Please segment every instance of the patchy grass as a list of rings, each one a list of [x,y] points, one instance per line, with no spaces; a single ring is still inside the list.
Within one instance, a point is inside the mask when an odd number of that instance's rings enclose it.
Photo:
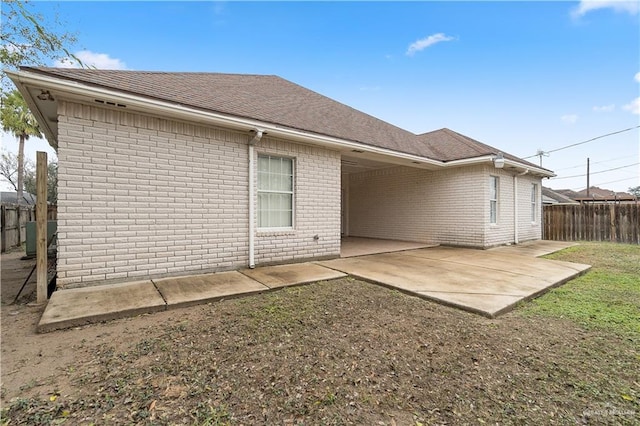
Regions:
[[[519,312],[524,315],[550,316],[569,319],[578,323],[583,327],[600,329],[629,336],[640,342],[640,246],[623,244],[586,242],[547,256],[546,258],[565,261],[590,264],[592,268],[589,272],[554,290],[524,306]]]
[[[56,357],[67,355],[71,361],[36,382],[13,380],[11,389],[3,389],[0,424],[189,425],[371,425],[582,424],[637,425],[640,420],[639,352],[637,342],[602,325],[583,327],[583,321],[526,306],[497,319],[488,319],[348,277],[289,289],[100,324],[30,338],[30,346],[37,345],[53,334],[66,345],[56,346]],[[619,283],[619,274],[634,277],[634,267],[628,266],[638,255],[634,248],[587,245],[558,255],[597,265],[584,279],[602,273]],[[626,303],[635,294],[633,283],[613,286],[624,293],[616,299]],[[35,355],[11,377],[19,377],[27,368],[38,368],[39,357]],[[627,326],[631,321],[616,322],[623,314],[615,314],[615,331]],[[3,362],[13,351],[2,352]],[[618,262],[629,267],[620,272]]]

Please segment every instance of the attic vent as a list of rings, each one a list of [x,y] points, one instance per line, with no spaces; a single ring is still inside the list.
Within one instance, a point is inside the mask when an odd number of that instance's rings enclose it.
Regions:
[[[124,108],[126,108],[126,105],[113,102],[109,101],[99,100],[100,99],[95,99],[94,102],[102,104],[112,106]]]

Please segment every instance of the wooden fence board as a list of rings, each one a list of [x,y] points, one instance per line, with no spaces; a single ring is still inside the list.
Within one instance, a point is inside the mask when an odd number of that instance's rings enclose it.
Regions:
[[[35,221],[35,211],[34,206],[2,205],[0,210],[1,228],[1,251],[4,252],[13,247],[19,246],[26,241],[26,222]],[[48,220],[57,220],[57,207],[54,205],[49,205],[47,214]]]
[[[640,244],[640,203],[614,204],[596,204],[586,203],[578,205],[552,205],[544,206],[543,213],[544,222],[543,235],[545,239],[565,241],[607,241],[636,244]]]

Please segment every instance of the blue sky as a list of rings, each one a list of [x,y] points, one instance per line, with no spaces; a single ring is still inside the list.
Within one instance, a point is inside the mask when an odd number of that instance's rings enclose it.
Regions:
[[[101,68],[267,74],[275,74],[416,133],[447,127],[505,151],[525,158],[540,150],[549,151],[640,124],[640,2],[603,1],[599,2],[318,2],[35,2],[34,9],[48,17],[57,12],[79,41],[72,49],[86,62]],[[553,153],[543,159],[543,166],[557,171],[558,179],[544,181],[545,187],[583,189],[586,183],[585,173],[586,158],[591,158],[591,184],[620,191],[640,184],[640,130],[636,129]],[[31,142],[28,155],[33,158],[41,144]],[[15,142],[3,135],[3,145],[15,151]]]

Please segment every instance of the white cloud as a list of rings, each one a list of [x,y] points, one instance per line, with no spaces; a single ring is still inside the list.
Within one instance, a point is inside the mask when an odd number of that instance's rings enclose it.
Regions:
[[[89,67],[94,67],[98,69],[113,69],[111,70],[120,69],[127,69],[126,64],[119,59],[115,58],[111,58],[108,54],[102,53],[96,53],[86,50],[75,52],[75,56],[85,65]],[[80,67],[78,63],[72,59],[65,58],[65,59],[55,61],[53,66],[64,68],[78,68]]]
[[[614,104],[610,104],[608,105],[598,106],[594,106],[593,109],[593,111],[598,112],[609,112],[614,111],[615,107],[615,105]]]
[[[640,115],[640,97],[637,97],[628,104],[621,107],[625,110],[629,111],[633,114]]]
[[[409,45],[405,55],[412,56],[417,52],[421,51],[429,47],[438,43],[448,41],[455,40],[455,37],[448,36],[443,33],[437,33],[419,40]]]
[[[562,121],[568,124],[575,124],[578,120],[579,116],[576,114],[567,114],[560,117]]]
[[[635,74],[634,79],[635,81],[640,83],[640,72],[639,72]]]
[[[592,11],[602,9],[611,9],[617,12],[625,12],[635,16],[640,10],[640,4],[636,1],[612,0],[581,0],[579,5],[570,12],[574,18],[577,18],[583,16]]]

